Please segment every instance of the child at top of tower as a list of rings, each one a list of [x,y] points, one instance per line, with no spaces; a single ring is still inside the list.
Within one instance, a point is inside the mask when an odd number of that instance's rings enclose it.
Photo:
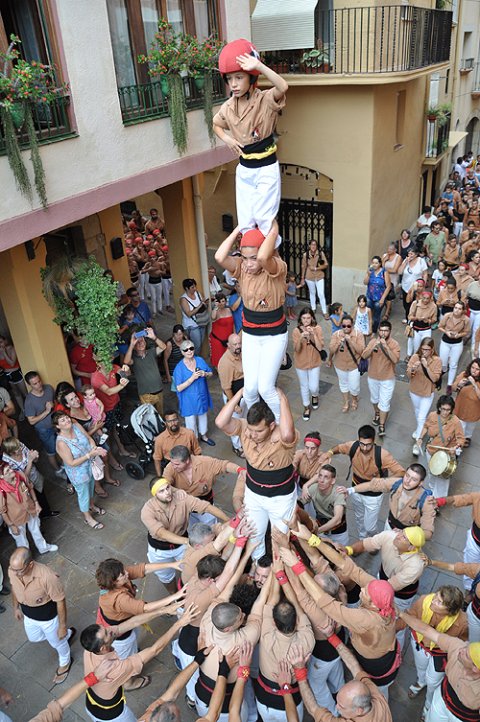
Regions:
[[[285,95],[289,87],[285,80],[261,61],[257,50],[250,41],[240,39],[227,44],[222,50],[219,57],[219,70],[230,89],[230,98],[221,107],[213,119],[213,128],[216,135],[228,145],[240,161],[236,171],[236,200],[238,225],[241,232],[258,227],[263,236],[267,235],[278,212],[281,194],[280,171],[277,159],[274,133],[278,115],[285,105]],[[272,88],[262,91],[256,87],[257,78],[261,73],[273,84]],[[279,245],[282,240],[278,237],[275,246]]]

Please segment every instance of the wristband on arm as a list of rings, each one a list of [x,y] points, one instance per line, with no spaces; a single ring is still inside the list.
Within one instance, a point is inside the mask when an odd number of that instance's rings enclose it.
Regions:
[[[305,681],[308,677],[308,671],[306,667],[302,667],[304,668],[293,668],[294,673],[296,681],[298,682]]]
[[[226,659],[224,658],[219,664],[219,668],[218,672],[219,676],[223,676],[228,679],[229,674],[230,672],[230,668]]]
[[[342,645],[342,641],[340,638],[337,634],[333,634],[327,638],[327,641],[336,649],[341,643]]]
[[[244,536],[240,537],[238,537],[235,542],[235,546],[243,549],[246,545],[248,540],[248,537]]]
[[[345,550],[348,556],[352,556],[354,552],[352,546],[347,546],[346,545]]]
[[[442,507],[446,505],[447,503],[446,497],[439,497],[435,499],[435,500],[438,507]]]
[[[238,513],[230,520],[229,525],[232,529],[236,529],[239,525],[241,520],[238,515]]]
[[[195,653],[194,660],[198,665],[199,666],[201,666],[205,660],[206,656],[205,651],[206,648],[203,648],[199,650]]]
[[[84,679],[85,682],[89,688],[92,687],[98,683],[99,681],[95,674],[91,672],[85,676]]]
[[[310,547],[318,547],[322,543],[321,539],[315,534],[313,532],[307,542]]]
[[[299,575],[306,571],[306,569],[305,565],[302,561],[298,561],[293,567],[292,565],[292,570],[297,577]]]
[[[237,678],[246,680],[249,678],[250,674],[250,666],[239,666],[237,670]]]
[[[236,538],[232,533],[229,537],[229,542],[235,545],[237,540],[237,536]]]
[[[279,581],[280,585],[283,585],[288,583],[288,578],[283,570],[278,570],[275,574],[276,579]]]

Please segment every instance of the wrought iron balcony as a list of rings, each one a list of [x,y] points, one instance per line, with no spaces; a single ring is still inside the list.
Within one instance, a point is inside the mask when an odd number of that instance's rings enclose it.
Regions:
[[[124,125],[129,125],[169,116],[168,99],[168,91],[165,85],[162,92],[162,81],[153,81],[149,83],[118,87],[118,92],[122,116]],[[203,107],[203,89],[197,87],[194,79],[190,77],[183,78],[187,110]],[[225,85],[219,73],[213,73],[213,95],[214,103],[222,102],[226,99],[225,94]]]
[[[68,95],[57,95],[54,101],[47,103],[36,103],[32,105],[33,120],[36,132],[37,139],[40,144],[45,144],[59,141],[69,138],[74,137],[76,133],[71,125],[68,109],[70,98]],[[21,146],[28,146],[28,139],[25,124],[16,132]],[[0,127],[0,154],[5,154],[6,150],[3,129]]]
[[[467,58],[465,59],[461,59],[459,69],[461,73],[465,73],[470,72],[474,69],[475,59],[473,58]]]
[[[447,11],[401,5],[385,6],[357,7],[328,10],[315,10],[315,28],[316,46],[314,50],[277,50],[264,52],[265,62],[278,72],[298,74],[313,73],[331,73],[339,75],[404,72],[420,69],[448,61],[450,52],[452,13]]]
[[[471,93],[474,98],[480,97],[480,62],[477,62],[475,68],[475,72],[472,85]]]
[[[426,148],[425,157],[431,159],[435,159],[444,153],[448,148],[448,143],[450,128],[451,117],[450,113],[446,113],[435,120],[426,119]]]

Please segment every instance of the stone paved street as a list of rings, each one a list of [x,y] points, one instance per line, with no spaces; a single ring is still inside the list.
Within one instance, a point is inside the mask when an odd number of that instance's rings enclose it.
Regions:
[[[63,511],[58,518],[46,520],[42,525],[47,541],[58,544],[60,552],[46,555],[40,560],[49,564],[62,578],[67,592],[69,624],[80,630],[95,620],[98,592],[94,577],[95,568],[100,560],[114,555],[126,563],[146,560],[146,532],[139,518],[140,508],[148,497],[148,479],[135,481],[122,472],[120,488],[107,487],[110,497],[103,502],[107,512],[104,531],[94,532],[86,528],[76,506],[76,500],[68,496],[58,479],[50,479],[48,491],[51,507]],[[16,703],[7,711],[14,722],[24,722],[64,687],[52,688],[56,659],[47,643],[33,645],[27,642],[22,625],[14,620],[10,597],[2,597],[8,610],[0,616],[0,683],[12,693]],[[334,370],[323,368],[322,375],[324,393],[321,397],[319,410],[312,412],[311,422],[306,423],[301,420],[302,407],[295,370],[280,374],[280,385],[288,395],[300,435],[315,428],[321,432],[324,450],[338,442],[355,438],[358,427],[372,419],[366,376],[363,380],[359,411],[340,414],[341,400]],[[470,524],[470,509],[456,510],[446,507],[437,521],[433,540],[426,545],[426,553],[433,558],[449,561],[460,560],[467,530]],[[383,443],[405,466],[413,461],[411,454],[413,418],[407,383],[398,380],[391,416]],[[139,714],[164,690],[175,672],[171,654],[167,650],[145,668],[152,677],[152,684],[143,691],[128,693],[128,704]],[[423,698],[413,702],[408,700],[406,690],[415,677],[410,649],[397,680],[390,689],[394,722],[419,719]],[[450,490],[459,493],[477,489],[480,460],[478,435],[463,456]],[[217,443],[215,448],[203,448],[204,452],[223,458],[233,458],[228,440],[215,429],[211,413],[210,433]],[[452,583],[452,576],[428,569],[421,578],[420,591],[425,593],[444,583]],[[229,512],[233,477],[226,475],[219,482],[215,490],[216,503]],[[82,650],[77,637],[73,645],[74,664],[65,687],[83,678]],[[140,594],[147,600],[154,600],[164,590],[152,574],[145,584],[140,583]],[[1,560],[5,573],[14,544],[4,528],[0,534]],[[67,722],[88,720],[81,697],[65,715]],[[395,336],[401,344],[404,357],[406,344],[400,320],[400,302],[394,313]],[[171,313],[157,324],[160,335],[167,339],[174,321]],[[343,482],[348,467],[347,459],[335,457],[339,483]],[[215,377],[210,384],[216,410],[221,404],[218,382]],[[171,625],[171,618],[152,623],[154,634],[161,633]],[[380,560],[368,556],[364,561],[368,570],[376,572]],[[140,647],[149,645],[155,638],[142,629]],[[196,719],[180,697],[184,721]],[[330,324],[322,320],[323,333],[330,338]],[[350,519],[350,539],[356,540],[354,521]],[[462,369],[466,362],[466,352],[461,362]],[[385,498],[382,519],[388,503]]]

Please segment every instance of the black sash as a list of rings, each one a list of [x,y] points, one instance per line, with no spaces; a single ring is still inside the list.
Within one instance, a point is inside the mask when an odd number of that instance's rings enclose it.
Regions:
[[[383,686],[388,684],[394,680],[398,673],[399,666],[391,672],[396,656],[396,648],[392,651],[390,651],[381,657],[373,659],[363,657],[353,646],[352,649],[363,670],[372,677],[372,682],[378,686]]]
[[[31,606],[20,603],[21,609],[24,615],[30,619],[37,621],[49,621],[55,618],[58,613],[56,601],[49,600],[51,601],[39,606]]]
[[[405,587],[400,590],[395,590],[394,596],[399,599],[409,599],[413,597],[418,592],[419,580]],[[388,578],[383,569],[383,565],[381,565],[379,572],[379,577],[380,579],[388,581]]]
[[[334,647],[326,640],[315,640],[315,645],[312,654],[318,660],[327,662],[335,660],[339,657],[338,653]],[[343,643],[345,643],[346,634],[343,626],[337,634]]]
[[[322,532],[322,534],[330,535],[331,534],[338,534],[343,533],[347,531],[346,513],[344,513],[342,520],[338,526],[326,532]],[[321,526],[332,520],[321,516],[317,513],[316,515],[316,519],[319,525]]]
[[[184,653],[193,656],[196,654],[198,646],[199,628],[189,624],[181,629],[178,642],[180,647]]]
[[[393,529],[403,529],[407,528],[408,525],[405,524],[395,518],[391,511],[389,511],[388,520],[389,524],[392,528]]]
[[[478,710],[473,710],[468,708],[461,702],[449,681],[447,677],[445,676],[442,682],[441,691],[443,700],[448,710],[459,719],[465,722],[479,722],[480,718]]]
[[[472,536],[477,545],[480,547],[480,527],[473,521],[471,530]]]
[[[215,686],[215,681],[205,675],[205,674],[200,667],[198,678],[195,687],[195,692],[198,697],[206,706],[210,706],[211,696]],[[228,715],[231,696],[235,683],[227,683],[226,690],[221,712]]]
[[[244,306],[243,310],[242,325],[242,329],[245,333],[262,336],[269,335],[279,335],[287,332],[287,322],[283,307],[267,311],[262,312],[249,309]]]
[[[176,544],[160,540],[153,538],[148,532],[147,537],[149,545],[155,549],[162,550],[171,550],[176,549],[182,546],[181,544]]]
[[[107,721],[117,719],[124,710],[123,688],[121,685],[117,690],[113,698],[106,700],[102,698],[92,690],[94,689],[89,687],[86,697],[86,709],[96,718]],[[90,696],[97,704],[93,704],[89,697]]]
[[[295,473],[292,463],[283,469],[265,470],[259,470],[252,466],[247,462],[247,469],[246,484],[249,489],[255,493],[262,496],[269,497],[287,495],[293,492],[295,488]]]
[[[128,617],[122,620],[117,620],[109,619],[105,614],[102,609],[100,605],[99,606],[101,615],[103,619],[108,625],[113,626],[117,626],[123,622],[128,620],[131,617]],[[116,637],[116,640],[122,641],[128,638],[128,636],[134,631],[132,630],[126,632],[120,636]]]
[[[353,473],[352,478],[352,485],[353,487],[365,482],[369,482],[370,480],[362,478]],[[354,492],[360,495],[374,497],[378,497],[382,495],[382,492],[365,491],[367,492]]]
[[[270,146],[274,145],[275,141],[274,140],[273,133],[264,139],[244,146],[242,152],[246,154],[260,153],[266,150]],[[241,165],[251,168],[257,168],[273,164],[278,161],[276,153],[272,153],[272,154],[262,159],[250,159],[240,156],[239,161]]]
[[[244,379],[242,376],[242,378],[234,380],[232,380],[231,389],[234,396],[238,391],[244,387]]]
[[[280,691],[279,683],[269,680],[260,670],[259,676],[264,686],[260,683],[258,679],[252,679],[256,699],[262,704],[268,707],[279,710],[285,710],[283,695],[274,692]],[[291,695],[297,707],[301,702],[301,695],[298,688],[298,684],[296,684],[297,691],[292,693]],[[273,690],[270,692],[263,687],[266,686]]]

